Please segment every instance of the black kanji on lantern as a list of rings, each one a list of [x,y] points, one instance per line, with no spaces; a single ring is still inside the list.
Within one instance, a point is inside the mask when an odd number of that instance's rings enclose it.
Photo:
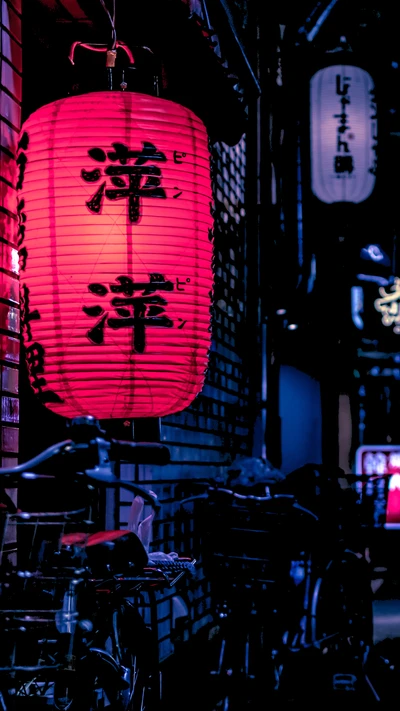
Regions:
[[[115,330],[127,328],[133,330],[133,348],[135,353],[144,353],[146,344],[145,336],[147,327],[164,327],[169,328],[173,326],[173,322],[165,313],[165,307],[169,303],[165,298],[156,293],[160,291],[166,292],[174,289],[173,283],[166,280],[162,274],[154,273],[149,276],[149,282],[135,282],[131,277],[119,276],[116,280],[117,284],[110,284],[109,288],[103,284],[95,283],[89,284],[88,288],[90,292],[100,297],[105,297],[109,292],[120,295],[111,299],[110,303],[117,316],[110,316],[101,305],[82,308],[85,314],[92,317],[100,317],[96,324],[86,333],[92,344],[101,345],[104,341],[104,330],[106,325]],[[142,292],[141,296],[134,296],[135,292]]]
[[[43,376],[45,368],[45,350],[42,344],[34,342],[25,347],[25,355],[28,369],[31,379],[31,387],[35,390],[39,400],[44,404],[49,403],[62,403],[63,401],[61,397],[55,392],[51,390],[43,390],[47,385],[46,379]]]
[[[17,246],[20,248],[25,238],[25,232],[26,214],[24,211],[25,205],[25,201],[23,198],[18,202],[17,209],[18,222],[17,239]]]
[[[337,153],[334,157],[334,170],[337,176],[345,174],[350,175],[354,169],[354,163],[349,144],[351,126],[349,124],[349,116],[346,108],[351,104],[350,92],[351,80],[350,76],[341,77],[341,75],[336,75],[336,93],[340,102],[340,113],[334,114],[334,118],[339,119],[337,130],[337,145],[336,149]]]
[[[100,163],[105,163],[107,159],[113,163],[117,163],[121,165],[109,165],[104,168],[104,176],[110,176],[113,188],[108,188],[106,179],[102,182],[98,189],[86,204],[90,211],[97,214],[101,212],[104,197],[112,201],[124,199],[128,201],[128,216],[131,223],[139,222],[141,215],[141,199],[148,197],[166,199],[166,192],[161,186],[161,171],[155,162],[166,162],[166,156],[151,143],[144,142],[141,150],[131,150],[123,143],[112,143],[113,150],[106,152],[100,148],[93,148],[88,151],[89,156],[94,160]],[[84,169],[81,172],[82,179],[89,183],[98,182],[102,176],[101,168],[97,168],[88,171]],[[130,160],[135,160],[133,165],[128,164]]]
[[[26,131],[22,134],[17,146],[18,155],[16,161],[18,168],[18,176],[16,186],[17,191],[22,188],[24,180],[25,170],[27,162],[27,154],[23,151],[27,150],[29,143],[29,137]]]
[[[44,390],[47,386],[47,381],[43,376],[45,369],[45,350],[42,344],[33,341],[31,326],[31,322],[35,320],[41,320],[40,312],[36,309],[31,309],[30,298],[30,290],[26,284],[22,284],[21,289],[21,320],[24,326],[25,332],[25,340],[29,343],[25,347],[25,355],[28,369],[31,379],[31,385],[39,399],[43,404],[48,403],[62,403],[63,401],[57,393],[48,389]]]
[[[31,310],[30,303],[30,290],[26,284],[22,284],[21,289],[21,320],[25,328],[26,336],[28,341],[32,341],[31,321],[41,319],[40,314],[37,309]]]
[[[25,207],[25,201],[23,198],[18,201],[17,208],[18,229],[17,230],[17,246],[19,250],[20,264],[19,264],[21,272],[25,270],[28,253],[26,247],[22,247],[25,237],[26,221],[27,217],[24,211]],[[29,145],[29,137],[27,132],[24,131],[17,145],[18,155],[16,162],[18,166],[18,176],[16,186],[18,190],[22,188],[25,174],[25,170],[27,163],[27,156],[25,152]]]
[[[354,168],[353,161],[353,157],[350,155],[336,155],[334,158],[334,169],[336,173],[347,173],[349,174],[353,172]]]

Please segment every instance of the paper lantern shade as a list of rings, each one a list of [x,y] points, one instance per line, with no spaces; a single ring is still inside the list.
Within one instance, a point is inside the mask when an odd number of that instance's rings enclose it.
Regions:
[[[212,196],[208,139],[204,125],[190,110],[170,101],[148,95],[118,92],[98,92],[59,100],[34,112],[23,125],[19,146],[19,231],[21,296],[25,349],[31,384],[38,396],[53,412],[69,417],[87,413],[99,418],[160,417],[186,408],[202,389],[210,344],[210,313],[212,285]]]
[[[341,65],[333,65],[321,69],[312,77],[310,86],[311,136],[311,188],[316,197],[323,202],[329,204],[340,202],[359,203],[365,201],[371,194],[375,188],[377,161],[377,112],[374,81],[366,71],[357,66]]]

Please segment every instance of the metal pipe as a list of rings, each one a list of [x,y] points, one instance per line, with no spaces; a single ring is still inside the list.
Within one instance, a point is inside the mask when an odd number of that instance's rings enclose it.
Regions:
[[[227,0],[212,0],[213,3],[218,2],[223,12],[229,28],[231,36],[241,57],[244,69],[249,78],[254,90],[258,96],[261,94],[261,88],[258,80],[251,66],[242,42],[238,34],[233,17],[228,4]],[[216,34],[218,34],[217,30]]]
[[[261,430],[263,438],[261,444],[261,456],[263,459],[267,459],[267,445],[266,441],[267,421],[267,410],[268,388],[268,355],[267,348],[268,350],[267,335],[267,323],[263,323],[261,326],[261,371],[262,369],[261,378]]]
[[[327,20],[333,9],[339,0],[331,0],[327,6],[322,12],[319,16],[311,30],[307,32],[306,26],[311,23],[313,17],[319,9],[319,7],[324,3],[319,2],[314,9],[307,19],[303,27],[299,30],[299,34],[306,33],[306,37],[308,42],[312,42],[320,30],[325,21]]]
[[[201,4],[205,23],[208,30],[212,30],[212,27],[209,18],[207,4],[206,0],[201,0]]]

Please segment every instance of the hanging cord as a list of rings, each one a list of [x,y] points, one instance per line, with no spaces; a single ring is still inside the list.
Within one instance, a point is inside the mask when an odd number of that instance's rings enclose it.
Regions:
[[[113,89],[113,70],[115,66],[116,62],[117,52],[117,40],[115,22],[115,6],[116,0],[113,0],[113,14],[111,15],[105,3],[105,0],[100,0],[100,3],[106,13],[111,25],[112,34],[111,35],[111,41],[106,51],[106,67],[108,78],[108,88],[111,92]]]
[[[115,0],[113,0],[113,12],[112,16],[105,3],[105,0],[99,0],[102,7],[106,13],[108,18],[111,25],[112,32],[111,41],[109,48],[110,51],[116,51],[117,40],[115,23],[116,9]]]

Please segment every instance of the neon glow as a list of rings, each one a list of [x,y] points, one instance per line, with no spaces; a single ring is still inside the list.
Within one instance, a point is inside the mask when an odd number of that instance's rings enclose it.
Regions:
[[[364,293],[362,287],[354,286],[351,289],[351,309],[352,319],[354,324],[359,330],[363,330],[364,326],[364,323],[360,314],[363,313],[364,303]]]
[[[389,529],[400,529],[400,445],[363,445],[356,450],[355,473],[371,477],[371,482],[367,482],[365,486],[357,483],[357,490],[365,496],[373,496],[374,500],[373,506],[375,523]]]
[[[374,303],[374,306],[377,311],[382,314],[382,324],[387,327],[393,326],[393,330],[395,334],[400,334],[400,311],[399,307],[400,301],[400,278],[395,278],[394,282],[388,294],[383,286],[379,288],[380,298],[376,299]]]

